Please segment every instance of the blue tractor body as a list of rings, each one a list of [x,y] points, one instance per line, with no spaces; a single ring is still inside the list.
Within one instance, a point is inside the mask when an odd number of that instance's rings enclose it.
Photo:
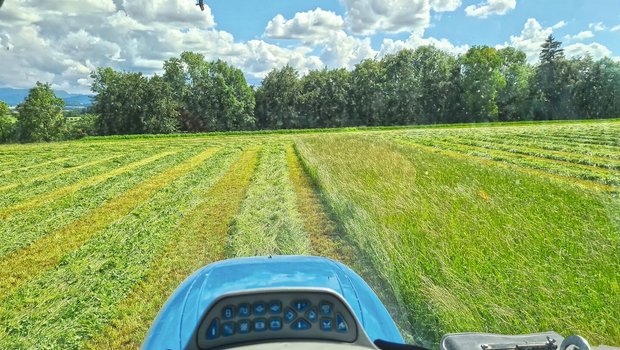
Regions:
[[[291,288],[322,288],[337,294],[345,301],[370,340],[380,339],[397,343],[403,343],[403,339],[390,315],[377,296],[362,278],[345,265],[330,259],[307,256],[275,256],[269,257],[237,258],[211,264],[197,271],[183,282],[174,293],[163,308],[152,326],[144,344],[144,349],[185,349],[191,343],[197,327],[207,310],[223,295],[260,290]]]

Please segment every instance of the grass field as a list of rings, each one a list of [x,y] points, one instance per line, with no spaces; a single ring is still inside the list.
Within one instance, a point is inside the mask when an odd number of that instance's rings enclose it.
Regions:
[[[0,146],[0,349],[54,348],[65,349],[137,348],[164,301],[183,279],[204,264],[231,257],[273,254],[311,254],[331,257],[347,263],[368,280],[387,305],[407,339],[426,345],[436,344],[444,332],[468,331],[518,333],[550,330],[584,335],[594,344],[620,345],[620,122],[486,125],[482,127],[360,129],[271,134],[191,135],[183,137],[113,138],[51,144]]]

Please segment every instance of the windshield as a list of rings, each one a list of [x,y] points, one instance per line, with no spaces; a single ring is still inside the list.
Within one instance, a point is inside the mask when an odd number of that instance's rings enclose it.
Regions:
[[[618,0],[294,0],[0,0],[0,349],[63,348],[139,348],[168,299],[194,271],[210,263],[233,258],[278,255],[314,255],[334,259],[351,268],[374,290],[406,342],[435,349],[445,334],[459,332],[515,334],[554,331],[565,336],[578,333],[595,345],[620,346],[620,21]],[[296,323],[320,334],[317,322],[304,319]],[[372,305],[358,305],[351,309],[384,310],[373,298]],[[251,337],[254,318],[240,320]],[[194,301],[197,320],[208,306]],[[217,318],[211,336],[221,336]],[[167,309],[174,316],[186,311]]]

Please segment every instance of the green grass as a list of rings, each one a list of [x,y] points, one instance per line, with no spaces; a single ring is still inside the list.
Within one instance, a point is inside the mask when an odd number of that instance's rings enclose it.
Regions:
[[[0,348],[25,349],[137,348],[159,308],[178,284],[199,266],[224,258],[267,254],[320,254],[343,261],[360,273],[377,290],[407,339],[431,346],[446,332],[476,331],[518,333],[550,330],[584,335],[594,344],[620,345],[620,130],[620,120],[594,121],[371,128],[159,136],[126,136],[47,144],[0,146]]]
[[[257,170],[253,178],[239,213],[234,220],[227,255],[231,257],[239,257],[261,255],[283,255],[310,254],[310,239],[304,229],[302,220],[296,209],[295,194],[287,170],[287,149],[280,145],[265,145],[261,151]]]
[[[187,276],[205,264],[223,259],[228,228],[233,216],[240,206],[251,177],[256,167],[257,153],[255,149],[250,149],[240,156],[213,187],[204,193],[203,202],[189,213],[179,225],[175,239],[169,242],[158,259],[153,262],[145,278],[118,306],[113,320],[106,328],[87,344],[91,349],[104,349],[139,348],[150,324],[168,297]]]
[[[444,332],[477,331],[518,333],[553,329],[565,333],[581,333],[594,342],[620,343],[620,302],[619,298],[620,244],[618,217],[620,210],[617,199],[607,193],[585,189],[563,182],[466,159],[430,152],[415,146],[404,146],[390,140],[341,136],[337,137],[308,137],[299,143],[300,152],[328,197],[332,209],[344,223],[351,241],[381,269],[383,278],[406,305],[413,335],[429,342],[437,342]]]
[[[196,165],[193,171],[170,183],[154,196],[108,227],[100,231],[88,242],[73,252],[64,256],[56,268],[15,289],[0,302],[0,324],[4,325],[4,334],[0,333],[4,346],[11,348],[30,348],[42,341],[48,346],[63,348],[77,348],[87,334],[99,329],[109,321],[112,306],[118,303],[146,273],[150,261],[155,258],[169,240],[174,239],[174,233],[184,214],[200,204],[200,193],[212,186],[223,168],[231,160],[230,153]]]
[[[180,152],[172,156],[163,158],[151,163],[149,167],[145,167],[121,174],[120,175],[73,193],[67,194],[44,206],[31,210],[15,213],[10,217],[0,221],[0,239],[3,243],[0,247],[0,258],[11,252],[29,245],[33,241],[70,225],[75,225],[81,219],[87,223],[91,220],[87,217],[92,210],[112,201],[149,177],[169,167],[173,167],[187,157],[191,156],[198,150],[190,148],[184,152]]]

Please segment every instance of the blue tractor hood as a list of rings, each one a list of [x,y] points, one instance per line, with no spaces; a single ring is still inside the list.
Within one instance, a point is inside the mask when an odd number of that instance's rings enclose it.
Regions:
[[[295,288],[323,288],[331,290],[340,295],[347,302],[371,341],[380,339],[403,344],[402,337],[385,307],[366,282],[348,267],[336,261],[326,258],[307,256],[271,256],[265,257],[241,258],[226,260],[208,265],[194,273],[182,283],[166,303],[151,327],[144,344],[144,348],[183,349],[190,341],[193,333],[205,312],[219,297],[231,293],[263,289],[290,287]]]

